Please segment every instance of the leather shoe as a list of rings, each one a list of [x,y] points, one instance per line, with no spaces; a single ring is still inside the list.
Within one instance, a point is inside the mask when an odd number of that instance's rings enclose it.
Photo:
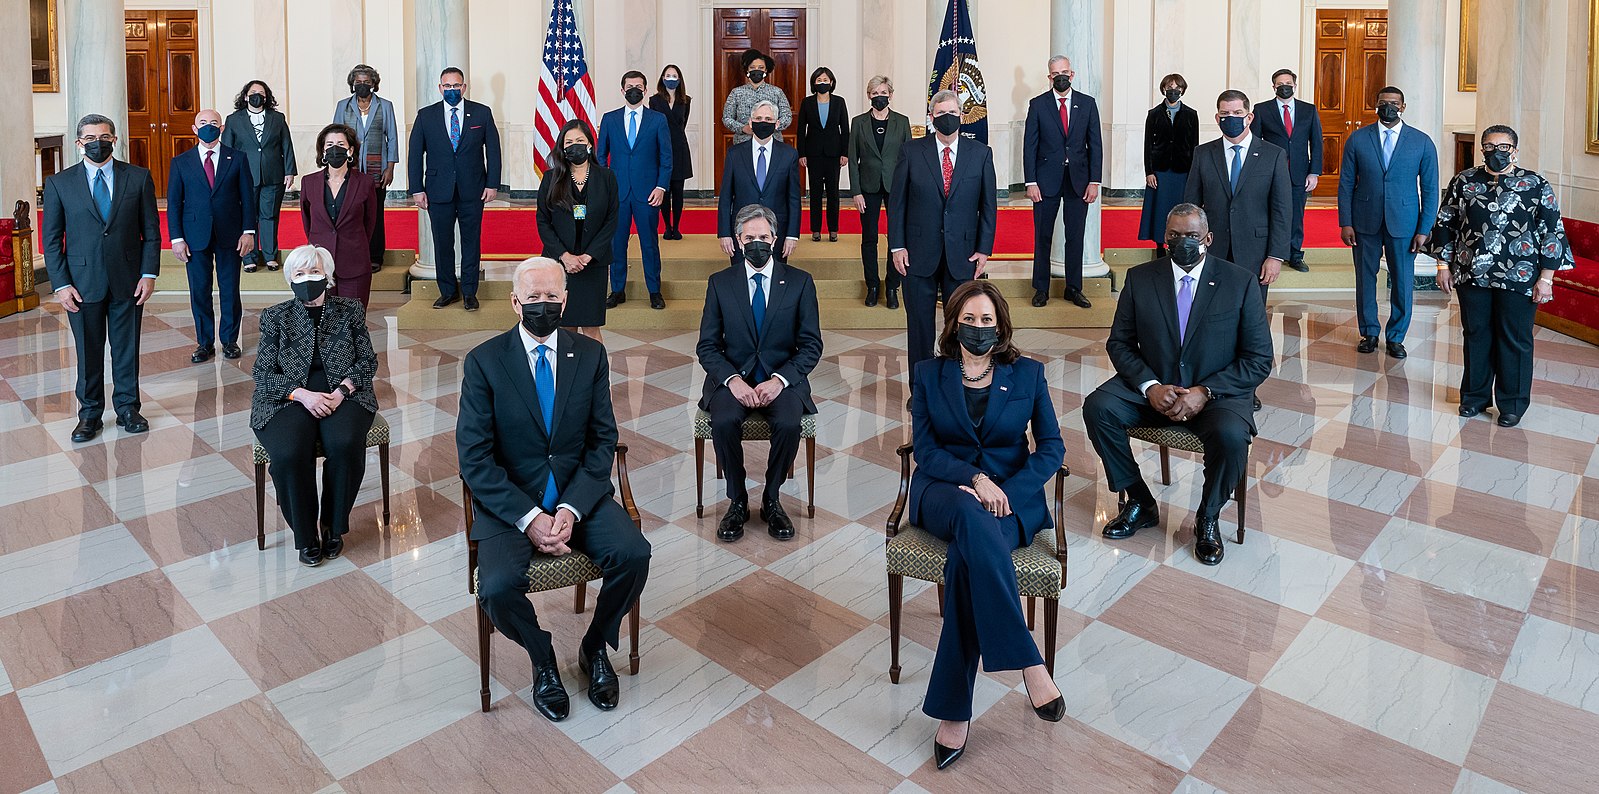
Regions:
[[[898,309],[900,304],[899,297],[899,290],[896,288],[890,288],[887,293],[886,305],[889,310]]]
[[[534,705],[537,711],[552,722],[563,721],[570,713],[570,700],[563,684],[556,665],[552,663],[544,666],[535,665],[535,678],[532,692]]]
[[[768,526],[768,532],[773,538],[783,541],[794,539],[795,531],[793,524],[781,505],[780,501],[774,499],[764,503],[760,512],[760,517]]]
[[[829,242],[837,242],[839,238],[837,231],[829,233]]]
[[[1403,359],[1407,357],[1407,353],[1402,343],[1393,341],[1389,341],[1386,346],[1386,351],[1388,356],[1398,359]]]
[[[614,308],[626,301],[625,291],[614,291],[608,294],[606,301],[606,305],[607,309]]]
[[[459,295],[441,295],[433,304],[433,309],[442,309],[454,303],[461,298]]]
[[[238,359],[242,357],[242,349],[237,343],[224,343],[222,347],[223,356],[227,359],[234,360]]]
[[[1036,290],[1030,304],[1034,307],[1044,307],[1048,305],[1049,300],[1047,291],[1041,290]]]
[[[307,567],[318,567],[323,561],[324,557],[320,547],[310,547],[300,550],[298,555],[300,563]]]
[[[1470,418],[1477,416],[1482,412],[1483,408],[1479,406],[1474,406],[1462,404],[1458,410],[1459,417]]]
[[[80,419],[71,434],[71,441],[75,443],[83,443],[93,440],[101,431],[103,427],[103,421],[97,417],[87,419]]]
[[[818,242],[821,240],[821,236],[820,232],[812,232],[811,238],[813,242]]]
[[[666,304],[661,293],[657,292],[649,294],[650,305],[653,310],[663,310],[666,308]]]
[[[606,651],[603,646],[592,656],[580,649],[579,660],[580,667],[588,674],[590,681],[588,692],[589,700],[598,708],[606,711],[615,709],[619,700],[619,680],[616,672],[609,661]]]
[[[464,307],[465,311],[472,312],[479,310],[479,300],[474,296],[464,296]]]
[[[132,410],[120,415],[116,421],[117,426],[121,427],[126,432],[135,434],[147,432],[149,429],[149,425],[146,419],[136,410]]]
[[[324,539],[322,545],[322,555],[324,559],[336,559],[341,555],[344,543],[341,536],[331,535]]]
[[[1092,303],[1084,296],[1080,290],[1076,289],[1067,288],[1064,296],[1068,301],[1081,308],[1085,309],[1092,308]]]
[[[1376,350],[1378,343],[1377,337],[1373,336],[1362,336],[1357,346],[1357,352],[1364,354],[1369,354]]]
[[[1159,525],[1158,505],[1152,502],[1146,503],[1133,499],[1128,499],[1115,518],[1108,522],[1102,531],[1103,536],[1110,539],[1124,539],[1132,536],[1137,530]]]
[[[934,746],[934,758],[938,769],[941,770],[945,769],[954,763],[964,753],[965,745],[960,747],[952,748],[941,745],[935,739]]]
[[[875,307],[879,301],[879,287],[875,286],[868,286],[864,305],[868,307]]]
[[[1222,560],[1224,555],[1223,541],[1220,534],[1218,520],[1214,517],[1207,518],[1201,517],[1195,529],[1196,539],[1194,550],[1195,557],[1202,564],[1212,566],[1219,564]]]
[[[733,542],[742,538],[744,534],[744,525],[749,519],[748,505],[746,500],[737,500],[731,502],[726,512],[718,525],[717,534],[718,540],[725,542]]]
[[[1515,427],[1519,422],[1521,417],[1517,414],[1507,413],[1501,413],[1498,417],[1497,424],[1502,427]]]
[[[1065,714],[1065,703],[1063,693],[1043,706],[1033,706],[1036,715],[1045,721],[1058,722],[1062,720]],[[1029,701],[1031,705],[1031,695],[1028,691]]]
[[[207,345],[197,346],[190,358],[192,363],[203,363],[211,359],[214,354],[214,347]]]
[[[1252,411],[1257,412],[1261,410],[1262,406],[1258,396],[1253,398],[1252,405]]]
[[[1292,259],[1287,264],[1292,269],[1299,272],[1309,272],[1309,268],[1303,259]]]

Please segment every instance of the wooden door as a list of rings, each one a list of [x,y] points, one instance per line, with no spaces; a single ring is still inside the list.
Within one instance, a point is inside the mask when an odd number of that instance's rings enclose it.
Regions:
[[[197,11],[125,11],[125,22],[129,115],[129,127],[124,136],[127,143],[129,162],[150,169],[158,196],[164,196],[170,160],[197,143],[192,130],[194,117],[198,111],[198,40]]]
[[[1324,169],[1315,196],[1336,196],[1343,144],[1348,135],[1363,126],[1375,122],[1375,100],[1377,91],[1386,84],[1386,43],[1387,27],[1386,10],[1340,9],[1317,9],[1315,101],[1324,129]]]
[[[800,101],[808,91],[805,57],[805,8],[762,8],[754,9],[720,8],[716,10],[713,35],[716,57],[714,116],[714,127],[718,130],[714,169],[719,186],[726,152],[734,135],[721,126],[722,104],[733,88],[747,82],[741,60],[745,50],[754,46],[774,59],[773,72],[767,80],[784,91],[796,116]],[[793,143],[792,125],[784,137],[789,143]]]

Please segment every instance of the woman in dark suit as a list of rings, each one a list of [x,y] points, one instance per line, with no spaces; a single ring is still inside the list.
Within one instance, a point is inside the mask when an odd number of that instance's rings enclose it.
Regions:
[[[1182,202],[1188,174],[1191,169],[1194,149],[1198,146],[1198,116],[1195,110],[1181,103],[1181,99],[1188,86],[1182,75],[1173,73],[1163,77],[1160,86],[1164,99],[1147,113],[1144,141],[1144,160],[1146,179],[1139,235],[1139,239],[1155,241],[1156,258],[1166,256],[1165,239],[1165,221],[1172,208]]]
[[[560,128],[560,148],[552,154],[538,190],[536,220],[543,256],[560,262],[568,274],[568,298],[560,324],[599,341],[606,314],[607,276],[614,251],[612,241],[620,209],[615,173],[594,161],[594,135],[585,122],[575,118]]]
[[[686,84],[677,65],[669,64],[664,68],[657,81],[657,91],[650,99],[649,108],[666,115],[671,142],[673,166],[668,194],[662,205],[662,215],[666,230],[662,238],[669,240],[682,240],[680,226],[684,205],[684,185],[693,175],[691,152],[686,135],[686,126],[690,117],[691,98],[686,92]]]
[[[287,255],[283,273],[296,297],[262,311],[258,354],[252,371],[255,384],[250,425],[271,458],[269,468],[282,512],[292,532],[301,564],[312,567],[339,556],[365,468],[365,441],[378,407],[373,392],[373,378],[378,366],[361,305],[355,300],[327,295],[327,288],[335,281],[333,255],[325,249],[305,244]],[[316,478],[318,444],[325,458],[320,498]]]
[[[278,224],[283,197],[297,172],[291,134],[284,115],[277,110],[277,102],[271,89],[263,81],[252,80],[243,87],[235,99],[235,111],[225,119],[221,141],[224,146],[243,152],[251,170],[252,182],[257,192],[257,249],[245,259],[244,272],[254,272],[263,264],[270,270],[278,270]]]
[[[813,241],[819,241],[821,237],[823,203],[825,198],[827,224],[830,242],[838,240],[839,192],[838,176],[842,167],[848,166],[849,124],[848,110],[844,98],[832,95],[836,85],[835,75],[826,67],[819,67],[812,72],[810,78],[812,93],[802,101],[798,121],[796,145],[800,155],[799,166],[808,172],[807,181],[810,192],[810,222]]]
[[[1035,712],[1046,721],[1059,721],[1064,715],[1064,701],[1045,667],[1023,615],[1011,551],[1031,543],[1036,532],[1053,526],[1043,488],[1063,462],[1064,447],[1041,362],[1022,356],[1012,343],[1012,327],[1006,302],[993,282],[975,279],[960,286],[946,302],[937,357],[917,364],[913,376],[912,413],[915,466],[908,502],[911,522],[950,544],[945,574],[945,619],[923,709],[926,714],[942,721],[935,738],[934,758],[941,770],[961,756],[966,745],[979,657],[988,671],[1021,670]],[[1029,430],[1035,450],[1029,452]]]
[[[892,81],[887,76],[877,75],[868,80],[866,92],[871,108],[852,120],[847,151],[848,168],[862,230],[861,254],[866,290],[865,306],[877,306],[881,283],[878,273],[878,245],[881,210],[886,203],[901,146],[911,138],[909,118],[889,108],[894,89]],[[900,273],[885,261],[883,267],[887,274],[886,306],[891,310],[899,308],[898,292],[901,281]]]
[[[359,153],[358,139],[354,129],[336,122],[324,128],[317,137],[316,162],[323,169],[307,175],[302,181],[299,202],[303,227],[309,244],[326,249],[333,254],[335,285],[328,290],[331,295],[357,299],[365,309],[369,302],[373,268],[370,259],[372,238],[378,228],[380,208],[374,178],[352,167]]]

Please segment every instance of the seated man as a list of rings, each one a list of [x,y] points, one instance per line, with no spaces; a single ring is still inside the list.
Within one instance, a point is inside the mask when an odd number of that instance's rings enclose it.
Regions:
[[[779,540],[792,540],[795,528],[779,502],[780,489],[798,452],[802,413],[816,413],[807,378],[820,359],[823,350],[815,285],[810,274],[773,259],[778,240],[773,211],[756,203],[739,210],[732,224],[738,252],[734,266],[709,276],[697,356],[707,375],[699,407],[710,414],[713,446],[724,474],[731,503],[718,528],[717,538],[728,543],[740,539],[749,516],[740,425],[752,411],[762,411],[771,425],[771,440],[761,515],[770,535]]]
[[[465,361],[456,436],[461,476],[472,492],[476,518],[470,534],[479,548],[479,601],[499,632],[528,650],[534,665],[533,702],[538,711],[553,722],[566,718],[570,706],[548,632],[541,629],[530,601],[528,571],[533,554],[560,555],[583,550],[604,574],[591,623],[579,647],[579,665],[590,678],[589,699],[598,709],[615,709],[620,687],[604,646],[618,647],[620,625],[646,584],[651,548],[614,496],[611,478],[617,435],[610,394],[607,355],[601,343],[558,327],[567,296],[565,270],[553,259],[535,257],[522,262],[515,271],[512,301],[521,325],[477,346]]]
[[[1103,464],[1110,489],[1127,497],[1118,515],[1102,530],[1105,537],[1119,540],[1160,522],[1156,501],[1139,474],[1125,430],[1133,426],[1181,424],[1202,439],[1204,450],[1204,485],[1197,518],[1195,556],[1204,565],[1218,565],[1224,555],[1217,517],[1246,467],[1249,445],[1256,430],[1252,410],[1253,393],[1272,371],[1273,346],[1256,273],[1204,253],[1212,238],[1204,210],[1185,202],[1169,212],[1165,243],[1171,255],[1132,268],[1127,274],[1105,348],[1118,374],[1089,394],[1082,408],[1086,431]]]

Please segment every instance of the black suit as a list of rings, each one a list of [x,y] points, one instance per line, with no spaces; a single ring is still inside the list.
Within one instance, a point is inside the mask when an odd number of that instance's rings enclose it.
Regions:
[[[138,390],[140,334],[143,307],[136,303],[134,292],[141,277],[158,275],[161,234],[154,187],[149,170],[120,161],[112,161],[111,209],[108,218],[102,218],[93,198],[86,167],[83,162],[45,179],[42,230],[42,247],[53,290],[74,286],[82,301],[78,310],[67,315],[74,336],[78,366],[77,397],[80,404],[79,419],[100,419],[104,406],[104,352],[109,337],[114,381],[113,408],[119,417],[141,408]]]
[[[946,297],[960,284],[975,277],[975,263],[969,260],[974,253],[992,254],[997,220],[996,182],[992,151],[982,143],[963,137],[957,138],[949,196],[943,190],[941,154],[936,134],[905,142],[895,169],[889,193],[888,232],[890,250],[906,249],[909,260],[903,287],[907,320],[907,345],[910,365],[932,357],[936,333],[934,315],[940,289]]]
[[[1323,169],[1323,130],[1315,104],[1296,99],[1292,101],[1292,134],[1284,125],[1278,99],[1258,103],[1253,109],[1254,119],[1251,130],[1254,135],[1285,150],[1288,164],[1293,203],[1291,222],[1290,260],[1295,261],[1303,260],[1303,218],[1308,194],[1306,190],[1307,177],[1313,174],[1319,177]]]
[[[1034,205],[1035,248],[1032,284],[1035,291],[1047,291],[1050,283],[1050,254],[1055,216],[1062,209],[1065,248],[1063,256],[1068,290],[1080,290],[1082,285],[1083,248],[1086,220],[1090,205],[1082,200],[1090,185],[1101,182],[1103,148],[1097,104],[1093,97],[1072,90],[1066,98],[1069,129],[1062,126],[1060,107],[1061,98],[1051,89],[1030,100],[1024,128],[1023,159],[1025,181],[1038,187],[1043,199]]]
[[[1273,359],[1272,339],[1256,275],[1252,271],[1208,255],[1200,268],[1185,336],[1178,336],[1176,279],[1169,256],[1129,269],[1105,348],[1118,374],[1101,385],[1085,399],[1083,413],[1087,434],[1099,454],[1111,491],[1125,491],[1140,479],[1126,432],[1127,426],[1177,424],[1151,407],[1140,387],[1147,382],[1209,389],[1212,399],[1185,425],[1203,440],[1205,480],[1199,516],[1216,517],[1247,465],[1248,446],[1255,431],[1252,408],[1255,389],[1270,375]]]
[[[1258,273],[1266,258],[1271,257],[1287,262],[1289,252],[1292,201],[1285,152],[1280,148],[1252,135],[1242,154],[1244,160],[1236,193],[1232,189],[1224,147],[1233,146],[1224,137],[1197,146],[1183,201],[1199,205],[1205,210],[1213,237],[1208,253]],[[1260,291],[1263,301],[1267,292],[1264,287]]]
[[[409,193],[426,193],[440,294],[445,297],[461,294],[470,297],[476,296],[479,274],[484,190],[501,188],[501,158],[499,134],[491,110],[485,105],[465,99],[458,106],[460,131],[458,144],[452,147],[445,103],[441,101],[419,109],[410,134],[408,160]],[[459,222],[462,248],[459,283],[456,275],[454,233]]]
[[[835,94],[829,94],[829,112],[826,122],[822,122],[817,95],[813,93],[802,100],[797,118],[796,149],[807,161],[808,185],[811,193],[810,210],[811,231],[818,234],[821,230],[824,197],[828,230],[838,233],[839,203],[839,175],[842,161],[849,149],[850,122],[845,99]]]
[[[276,257],[278,250],[277,235],[281,206],[285,191],[284,178],[298,174],[291,133],[284,114],[276,110],[265,109],[261,137],[257,138],[249,109],[239,109],[227,116],[220,141],[223,146],[242,152],[249,164],[252,184],[256,192],[254,205],[258,214],[254,227],[257,231],[257,250],[268,259]]]
[[[816,412],[807,378],[821,358],[823,348],[815,283],[808,272],[774,261],[765,267],[762,288],[767,298],[763,327],[757,329],[745,263],[741,261],[710,276],[696,353],[707,375],[699,407],[711,415],[713,445],[724,473],[729,495],[734,500],[745,499],[745,476],[740,425],[752,410],[736,401],[726,383],[737,376],[754,386],[775,375],[787,384],[764,412],[772,427],[764,500],[774,502],[798,451],[801,415]]]
[[[740,209],[751,204],[759,204],[773,210],[776,220],[774,233],[779,239],[775,248],[781,251],[783,238],[798,238],[800,233],[801,197],[797,150],[775,137],[769,140],[767,176],[764,186],[757,183],[754,139],[731,146],[727,151],[719,194],[718,237],[734,237],[734,217]]]
[[[616,499],[609,474],[614,461],[617,429],[612,409],[607,358],[602,344],[565,330],[556,331],[554,431],[546,427],[535,386],[533,360],[519,327],[474,347],[465,362],[456,436],[461,477],[471,490],[476,518],[470,533],[479,550],[479,600],[497,629],[526,649],[537,666],[555,662],[550,634],[540,628],[533,606],[526,596],[530,585],[527,574],[535,548],[517,524],[544,501],[549,475],[554,474],[558,505],[569,506],[579,518],[568,546],[586,553],[605,574],[584,644],[594,650],[603,641],[616,648],[620,625],[645,585],[651,548]]]

